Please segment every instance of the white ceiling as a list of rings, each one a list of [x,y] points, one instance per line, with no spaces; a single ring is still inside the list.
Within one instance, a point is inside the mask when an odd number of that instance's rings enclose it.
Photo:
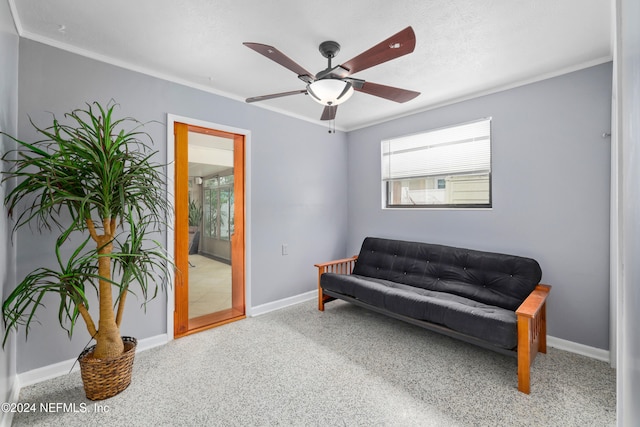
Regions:
[[[8,0],[20,36],[125,67],[241,100],[248,97],[301,89],[305,87],[295,74],[242,45],[243,41],[272,45],[303,67],[314,73],[326,68],[326,59],[319,54],[318,45],[324,40],[335,40],[343,46],[333,65],[345,62],[411,24],[416,34],[416,48],[413,53],[358,73],[354,77],[377,83],[422,92],[419,97],[402,105],[359,92],[337,109],[336,129],[350,130],[475,96],[516,86],[611,60],[612,56],[612,0],[331,0],[315,1],[293,0],[36,0],[26,1]],[[268,108],[318,123],[322,107],[303,94],[251,104],[257,108]]]
[[[233,139],[227,138],[201,133],[188,131],[188,157],[191,161],[188,162],[188,176],[208,177],[233,168]]]

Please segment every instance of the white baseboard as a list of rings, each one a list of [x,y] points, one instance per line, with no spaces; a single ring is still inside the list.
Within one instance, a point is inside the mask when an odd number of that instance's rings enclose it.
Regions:
[[[19,374],[18,375],[18,382],[20,387],[25,387],[31,385],[70,373],[78,370],[79,366],[75,359],[71,359],[66,361],[56,363]]]
[[[315,299],[318,295],[318,290],[314,290],[305,293],[268,303],[253,307],[248,310],[248,316],[253,317],[257,316],[293,305]]]
[[[19,399],[20,388],[18,382],[18,377],[16,374],[13,378],[8,399],[8,403],[18,403]],[[0,427],[9,427],[12,425],[13,415],[14,413],[10,411],[2,411],[2,414],[0,416]]]
[[[593,347],[566,340],[551,336],[547,336],[547,346],[586,356],[598,360],[610,363],[610,351]]]
[[[75,358],[57,363],[18,374],[17,382],[18,394],[20,388],[41,382],[49,379],[68,374],[79,370],[79,365]],[[162,334],[155,336],[138,340],[136,349],[136,353],[168,343],[168,334]]]
[[[165,344],[169,342],[168,334],[162,334],[138,340],[136,353],[160,346]]]

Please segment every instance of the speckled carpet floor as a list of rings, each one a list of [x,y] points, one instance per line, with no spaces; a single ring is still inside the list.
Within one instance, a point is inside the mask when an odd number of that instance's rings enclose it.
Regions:
[[[132,384],[121,394],[95,404],[85,398],[78,372],[21,389],[20,401],[24,403],[60,403],[68,405],[67,410],[15,414],[13,426],[417,426],[615,426],[615,371],[606,363],[552,348],[537,358],[531,374],[532,394],[525,395],[517,391],[516,360],[406,324],[340,301],[328,303],[324,313],[317,311],[315,301],[310,301],[261,316],[244,320],[180,339],[136,355]],[[73,405],[78,412],[67,411]]]

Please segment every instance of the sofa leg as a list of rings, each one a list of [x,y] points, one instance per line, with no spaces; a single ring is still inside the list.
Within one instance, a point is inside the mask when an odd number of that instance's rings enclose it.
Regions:
[[[517,326],[518,330],[518,345],[517,349],[518,369],[518,390],[526,394],[530,394],[530,377],[531,355],[531,342],[530,319],[526,318],[522,316],[518,316]]]
[[[318,290],[318,310],[320,311],[324,311],[324,295],[322,291],[322,288],[319,287]]]
[[[518,390],[523,393],[530,394],[530,369],[528,363],[519,361],[518,364]]]

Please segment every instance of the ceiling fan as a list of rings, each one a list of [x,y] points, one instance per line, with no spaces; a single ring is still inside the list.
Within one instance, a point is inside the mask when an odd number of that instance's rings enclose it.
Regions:
[[[306,88],[297,90],[247,98],[245,102],[249,103],[298,94],[308,94],[317,102],[325,106],[320,120],[335,120],[338,105],[350,98],[354,91],[365,93],[401,103],[406,102],[418,96],[419,92],[373,83],[360,79],[348,77],[352,74],[413,52],[416,40],[414,30],[409,26],[357,56],[340,65],[332,66],[332,60],[340,50],[340,44],[334,41],[325,41],[319,45],[320,53],[329,60],[327,68],[314,75],[289,58],[273,46],[256,43],[247,42],[243,44],[297,74],[299,79],[306,83]]]

